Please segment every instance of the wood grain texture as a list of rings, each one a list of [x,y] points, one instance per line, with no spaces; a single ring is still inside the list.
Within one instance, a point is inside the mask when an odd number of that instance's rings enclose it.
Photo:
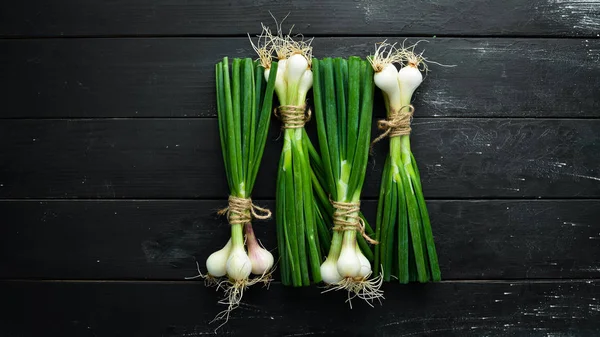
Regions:
[[[0,40],[0,48],[7,51],[0,54],[0,90],[4,108],[0,112],[0,118],[47,117],[198,117],[215,116],[214,66],[223,56],[240,57],[255,57],[246,38],[188,38],[160,39],[142,38],[138,39],[98,39]],[[600,117],[600,102],[594,98],[600,96],[600,40],[580,39],[483,39],[437,38],[421,44],[430,59],[457,67],[450,68],[434,65],[416,95],[414,103],[418,116],[489,117]],[[373,44],[386,38],[317,38],[314,42],[316,57],[332,56],[367,55],[373,52]],[[378,90],[374,112],[381,117],[385,110]],[[402,38],[389,38],[389,41],[402,41]]]
[[[308,1],[245,0],[216,3],[209,1],[126,0],[121,1],[83,0],[67,0],[51,1],[36,0],[22,3],[3,3],[0,7],[0,36],[65,36],[118,35],[242,35],[259,31],[259,22],[272,22],[269,10],[280,19],[291,12],[286,23],[295,24],[297,31],[310,35],[383,35],[388,34],[433,35],[515,35],[524,36],[539,35],[596,37],[600,28],[600,14],[597,1],[558,0],[506,1],[482,0],[389,1],[383,0],[354,1],[328,0],[315,3]]]
[[[385,287],[386,297],[381,307],[370,308],[366,304],[355,301],[353,311],[344,303],[345,295],[338,293],[320,294],[321,289],[313,287],[302,289],[285,288],[278,284],[272,285],[268,291],[261,288],[252,288],[244,294],[244,303],[232,314],[228,324],[219,330],[220,335],[252,334],[258,336],[292,336],[315,335],[340,336],[592,336],[600,334],[600,288],[597,281],[581,281],[559,282],[544,281],[535,283],[519,282],[480,283],[472,282],[451,282],[422,286],[416,285],[406,286],[390,285]],[[219,294],[210,288],[206,288],[199,282],[162,283],[146,282],[0,282],[0,296],[13,306],[0,317],[0,326],[5,336],[80,336],[175,337],[211,335],[218,324],[207,324],[223,307],[216,304]]]
[[[98,279],[121,280],[125,279],[180,280],[196,274],[195,260],[205,270],[204,260],[226,242],[229,236],[229,229],[223,218],[216,217],[216,211],[225,205],[227,201],[150,201],[4,201],[0,202],[0,212],[6,220],[0,228],[0,279]],[[600,276],[600,264],[597,258],[600,254],[600,224],[596,221],[600,216],[600,201],[555,201],[551,200],[515,201],[432,201],[428,203],[444,280],[472,279],[596,278]],[[277,256],[274,221],[256,222],[255,229],[261,242]],[[376,201],[365,201],[362,207],[368,219],[375,218]],[[259,204],[274,209],[274,201],[255,201]]]
[[[226,197],[227,190],[221,156],[216,119],[198,119],[13,120],[0,122],[0,198],[205,198],[221,199]],[[429,198],[495,198],[499,197],[536,198],[596,198],[600,196],[600,158],[596,155],[600,148],[600,120],[538,119],[518,119],[416,118],[413,124],[413,149],[420,168],[425,196]],[[274,120],[254,194],[255,198],[274,198],[276,168],[281,148],[278,123]],[[368,169],[363,195],[364,199],[377,198],[381,171],[387,149],[386,142],[379,142]]]

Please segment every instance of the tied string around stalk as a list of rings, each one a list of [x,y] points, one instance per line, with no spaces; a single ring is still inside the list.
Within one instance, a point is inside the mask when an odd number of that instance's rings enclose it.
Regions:
[[[394,137],[404,135],[409,135],[411,132],[411,126],[410,126],[414,112],[414,108],[412,104],[410,105],[401,107],[398,111],[392,111],[387,119],[378,121],[378,127],[380,130],[384,130],[384,132],[371,142],[371,146],[378,142],[386,137]],[[403,112],[404,108],[408,108],[408,111]]]
[[[311,118],[311,110],[306,108],[304,105],[302,106],[284,105],[275,109],[274,113],[282,122],[282,128],[287,129],[302,128]]]
[[[230,225],[241,224],[245,224],[251,222],[252,218],[263,220],[269,219],[272,214],[270,210],[258,206],[252,203],[252,198],[242,198],[230,195],[228,201],[228,207],[227,207],[216,212],[220,215],[227,214],[228,221]]]
[[[335,231],[358,230],[365,239],[367,241],[372,244],[378,244],[378,241],[374,240],[367,235],[365,231],[365,222],[358,214],[360,210],[360,202],[341,202],[330,200],[330,201],[334,208],[333,219],[333,230]]]

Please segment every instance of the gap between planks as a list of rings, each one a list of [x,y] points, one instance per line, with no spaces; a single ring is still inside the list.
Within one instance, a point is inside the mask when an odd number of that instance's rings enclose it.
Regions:
[[[200,202],[227,201],[226,194],[221,197],[185,198],[76,198],[22,198],[0,198],[0,202],[163,202],[172,202],[177,201],[186,202],[195,201]],[[450,202],[459,201],[469,201],[473,202],[486,201],[520,201],[524,202],[541,201],[562,201],[566,202],[581,201],[600,201],[600,198],[560,197],[559,198],[547,197],[534,198],[530,197],[491,197],[487,198],[483,197],[471,198],[467,197],[463,198],[442,198],[430,197],[425,199],[428,201]],[[275,198],[256,198],[255,201],[268,202],[274,202]],[[369,197],[360,199],[363,201],[377,201],[377,198]]]
[[[580,283],[600,283],[600,278],[570,278],[566,279],[544,278],[535,278],[533,279],[481,279],[443,280],[437,283],[442,284],[508,284],[512,285],[541,284],[557,284]],[[131,284],[135,283],[156,284],[175,284],[179,285],[186,284],[198,284],[199,280],[151,280],[143,279],[113,280],[61,279],[0,279],[0,283],[87,283],[91,284],[96,283],[116,283]],[[435,285],[436,283],[411,283],[411,285]],[[280,286],[281,281],[273,281],[269,284]],[[396,282],[386,282],[389,284]]]
[[[155,120],[159,121],[178,120],[198,121],[203,120],[217,120],[217,116],[185,116],[163,117],[142,116],[138,117],[69,117],[65,116],[47,117],[12,117],[4,118],[0,116],[0,123],[3,121],[86,121],[119,121],[142,120]],[[450,119],[473,120],[485,120],[506,119],[523,121],[548,120],[556,120],[567,121],[571,120],[578,121],[595,121],[600,119],[600,115],[593,117],[586,116],[582,117],[572,117],[550,116],[546,117],[516,116],[502,115],[498,115],[482,117],[470,117],[446,115],[437,117],[414,117],[412,121]]]

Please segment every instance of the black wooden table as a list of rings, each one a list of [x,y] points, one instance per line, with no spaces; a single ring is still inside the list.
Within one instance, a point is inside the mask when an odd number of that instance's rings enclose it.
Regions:
[[[315,57],[368,55],[376,42],[427,39],[426,56],[455,68],[434,67],[416,94],[413,142],[430,211],[444,279],[443,283],[405,286],[386,284],[384,305],[373,308],[356,301],[351,311],[340,293],[321,294],[321,288],[291,289],[276,282],[268,289],[252,288],[220,333],[277,336],[333,335],[446,336],[600,336],[600,70],[600,1],[550,0],[321,1],[317,2],[253,0],[233,1],[134,0],[35,0],[0,3],[0,216],[0,336],[196,336],[213,333],[215,326],[207,324],[221,309],[218,292],[183,277],[195,275],[195,259],[202,261],[227,239],[227,226],[214,212],[225,205],[227,194],[215,117],[213,66],[222,57],[253,57],[245,32],[258,33],[260,21],[271,22],[268,9],[280,18],[291,11],[288,21],[307,36],[314,36]],[[281,145],[275,120],[254,197],[261,204],[273,207],[275,171]],[[364,210],[373,218],[385,146],[379,145],[366,177]],[[266,247],[276,247],[273,222],[256,225]],[[379,94],[376,116],[383,116]]]

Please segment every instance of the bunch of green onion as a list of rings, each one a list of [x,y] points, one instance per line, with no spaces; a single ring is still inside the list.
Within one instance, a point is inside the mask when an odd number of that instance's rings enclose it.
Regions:
[[[321,162],[314,166],[316,186],[324,185],[329,194],[331,205],[328,215],[333,219],[333,232],[329,252],[325,261],[320,268],[323,281],[337,290],[348,290],[350,296],[355,296],[367,300],[382,298],[380,277],[369,279],[372,274],[371,264],[364,252],[372,253],[365,239],[371,243],[376,243],[366,235],[367,225],[359,214],[360,208],[360,196],[364,181],[369,152],[372,119],[373,97],[373,72],[368,62],[358,57],[351,57],[347,60],[342,58],[313,59],[314,82],[313,93]]]
[[[321,257],[311,179],[310,154],[310,143],[303,126],[311,117],[306,105],[306,97],[313,84],[313,74],[311,69],[312,53],[311,41],[295,40],[289,35],[282,35],[280,28],[277,35],[273,35],[267,27],[263,26],[263,32],[254,48],[265,67],[265,76],[276,72],[275,90],[279,103],[279,107],[276,112],[282,122],[283,138],[283,147],[279,164],[276,195],[276,219],[282,281],[284,285],[305,286],[321,281],[320,270]],[[275,71],[270,67],[270,63],[279,65]],[[274,52],[277,62],[270,62]]]
[[[414,109],[411,103],[412,95],[423,79],[419,66],[425,67],[423,56],[414,53],[414,47],[397,49],[392,45],[383,43],[369,59],[375,72],[374,83],[382,91],[387,109],[387,120],[380,122],[379,127],[386,131],[376,141],[388,135],[390,147],[383,171],[376,221],[376,239],[380,242],[375,251],[375,271],[379,272],[379,265],[383,268],[384,280],[389,281],[393,275],[400,283],[438,281],[441,277],[435,245],[428,213],[422,190],[419,172],[410,144],[410,123]],[[395,62],[401,66],[400,70],[396,69]]]
[[[274,260],[273,255],[259,244],[253,230],[251,220],[254,218],[265,219],[270,217],[270,212],[253,204],[250,198],[264,151],[272,110],[272,99],[275,83],[274,73],[265,82],[263,65],[249,58],[243,59],[233,59],[230,70],[229,60],[226,56],[216,67],[216,86],[218,121],[220,138],[225,170],[230,192],[228,207],[220,212],[226,213],[230,224],[231,236],[223,248],[210,255],[206,261],[207,275],[198,275],[213,284],[218,284],[219,288],[225,290],[225,298],[221,303],[229,306],[214,319],[229,318],[229,312],[237,307],[247,287],[260,282],[269,282]],[[251,273],[257,276],[251,279]]]

